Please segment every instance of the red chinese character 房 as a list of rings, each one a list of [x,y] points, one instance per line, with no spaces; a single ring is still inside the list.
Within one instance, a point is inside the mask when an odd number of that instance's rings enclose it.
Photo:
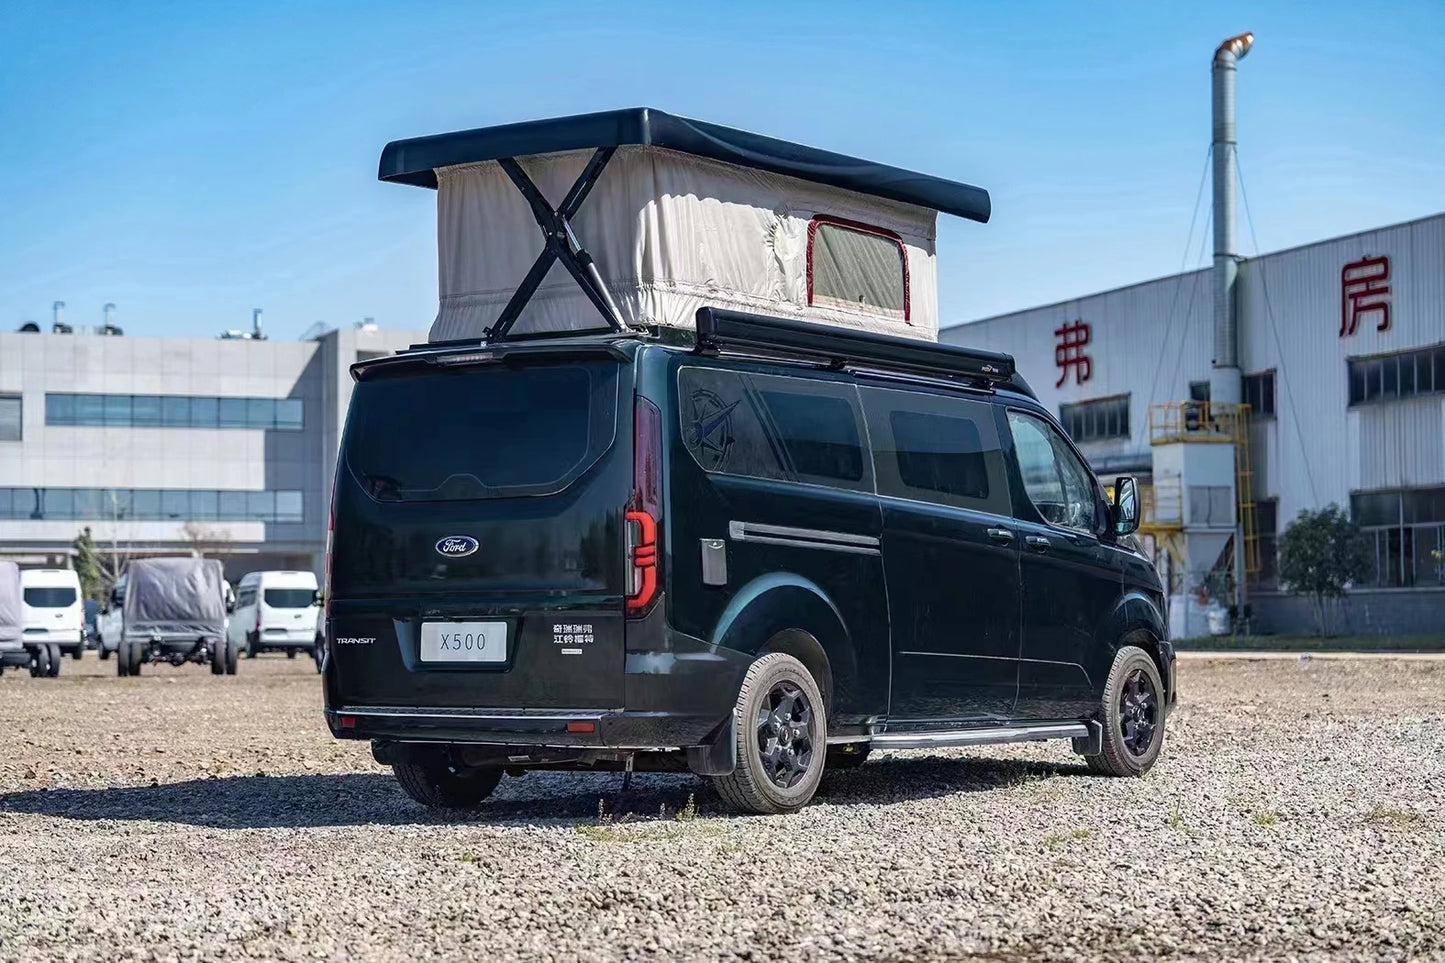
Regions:
[[[1062,387],[1072,370],[1077,385],[1090,380],[1092,372],[1091,357],[1082,350],[1091,342],[1091,326],[1087,323],[1077,319],[1056,329],[1055,335],[1058,340],[1055,351],[1055,363],[1061,372],[1055,388]]]
[[[1361,317],[1370,314],[1378,315],[1377,331],[1387,331],[1390,324],[1389,260],[1387,256],[1363,258],[1345,265],[1341,272],[1341,324],[1339,336],[1344,337],[1355,334]]]

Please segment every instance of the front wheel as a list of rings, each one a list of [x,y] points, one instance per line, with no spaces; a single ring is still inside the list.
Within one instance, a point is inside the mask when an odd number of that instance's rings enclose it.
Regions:
[[[714,785],[725,802],[736,811],[760,814],[776,814],[797,811],[813,797],[822,776],[826,753],[826,720],[824,702],[816,682],[803,664],[788,654],[770,653],[753,662],[744,678],[733,715],[737,762],[732,773],[713,777]]]
[[[217,643],[212,649],[210,655],[210,669],[212,675],[222,675],[225,671],[225,658],[226,652],[230,647],[227,641],[223,641]]]
[[[1117,653],[1104,689],[1102,711],[1103,720],[1102,753],[1084,757],[1090,769],[1096,773],[1117,776],[1142,776],[1153,766],[1162,750],[1165,724],[1165,689],[1157,666],[1147,653],[1135,646],[1124,646]]]
[[[501,780],[503,772],[500,768],[482,768],[461,766],[454,762],[448,750],[426,747],[412,750],[405,761],[393,765],[394,774],[403,789],[412,799],[428,807],[458,809],[475,807],[491,795]]]
[[[226,675],[235,675],[237,671],[237,667],[239,654],[237,648],[227,641],[221,644],[225,646],[224,665],[224,670]]]

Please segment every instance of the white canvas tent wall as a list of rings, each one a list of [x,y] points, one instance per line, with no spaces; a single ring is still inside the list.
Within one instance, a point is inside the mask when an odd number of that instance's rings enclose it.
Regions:
[[[940,209],[983,222],[990,211],[986,192],[973,187],[643,109],[414,139],[389,145],[382,160],[381,178],[437,188],[440,304],[430,340],[485,339],[545,245],[536,214],[503,165],[514,159],[555,212],[598,150],[614,150],[589,194],[569,223],[579,244],[590,255],[624,325],[691,328],[698,307],[713,306],[936,341],[938,323],[934,225]],[[907,285],[907,313],[809,299],[809,240],[821,218],[866,225],[902,242]],[[603,323],[580,283],[555,263],[509,329],[509,336],[596,329]]]
[[[22,584],[20,570],[14,562],[0,560],[0,646],[19,648],[23,635]]]

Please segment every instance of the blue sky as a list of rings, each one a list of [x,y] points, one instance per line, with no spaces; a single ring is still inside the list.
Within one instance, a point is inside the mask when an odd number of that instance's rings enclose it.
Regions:
[[[389,139],[504,122],[642,104],[982,185],[993,193],[994,219],[988,226],[940,218],[941,314],[945,325],[1178,271],[1209,139],[1209,62],[1217,42],[1248,29],[1258,37],[1239,74],[1240,161],[1264,251],[1445,211],[1445,3],[1283,4],[848,3],[393,3],[99,4],[11,0],[0,6],[0,330],[50,318],[51,301],[65,300],[72,323],[97,323],[108,300],[129,334],[204,335],[248,324],[251,307],[262,307],[273,337],[294,337],[315,321],[344,325],[370,315],[386,327],[426,327],[436,306],[433,194],[374,180],[380,149]]]

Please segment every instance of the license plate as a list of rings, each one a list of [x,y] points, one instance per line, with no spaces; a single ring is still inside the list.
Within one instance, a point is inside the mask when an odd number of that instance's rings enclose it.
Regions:
[[[488,622],[424,622],[421,627],[420,659],[424,662],[464,662],[499,663],[507,661],[507,623],[499,621]]]

